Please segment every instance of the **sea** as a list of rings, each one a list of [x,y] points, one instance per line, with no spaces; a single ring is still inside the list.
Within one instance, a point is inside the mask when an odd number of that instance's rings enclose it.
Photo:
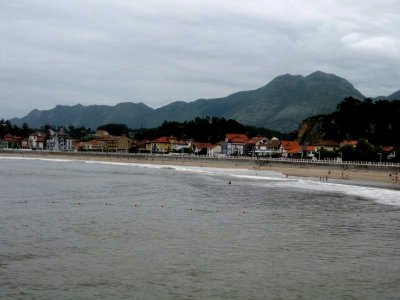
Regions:
[[[0,157],[0,299],[400,299],[400,191],[399,186],[335,180],[321,182],[316,178],[285,177],[280,174],[268,171],[104,162]]]

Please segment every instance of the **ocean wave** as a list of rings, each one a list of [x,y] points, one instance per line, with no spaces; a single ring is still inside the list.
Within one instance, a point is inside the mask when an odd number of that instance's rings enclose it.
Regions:
[[[345,184],[319,181],[293,177],[289,178],[285,178],[282,174],[271,171],[255,171],[243,169],[215,168],[191,166],[166,165],[162,164],[147,164],[105,161],[85,160],[83,162],[90,164],[96,164],[120,166],[136,167],[152,169],[169,169],[180,172],[187,172],[197,174],[203,174],[213,176],[226,176],[236,178],[245,179],[253,181],[267,181],[269,187],[284,187],[301,189],[305,189],[324,192],[334,192],[348,195],[361,197],[365,199],[369,199],[382,204],[389,205],[400,206],[400,191],[392,189],[363,186],[355,184]],[[76,162],[76,160],[70,159],[39,158],[23,157],[0,157],[0,159],[7,160],[34,160],[58,162]]]
[[[0,160],[38,160],[42,161],[59,162],[70,162],[75,161],[77,160],[65,159],[45,158],[41,157],[12,157],[6,156],[8,157],[0,157]]]
[[[389,205],[400,206],[400,191],[398,190],[383,188],[371,187],[352,184],[331,183],[327,182],[322,182],[310,180],[302,179],[295,179],[292,181],[284,183],[286,186],[295,187],[295,188],[312,190],[324,192],[332,192],[345,194],[347,195],[360,197],[366,199],[372,200],[378,203]]]

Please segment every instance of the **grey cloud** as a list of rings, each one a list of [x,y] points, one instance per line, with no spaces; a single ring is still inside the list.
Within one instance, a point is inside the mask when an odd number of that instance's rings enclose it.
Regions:
[[[49,109],[58,104],[114,104],[121,101],[143,102],[155,108],[176,100],[191,101],[200,98],[221,97],[237,91],[258,88],[282,73],[302,74],[306,75],[318,69],[344,77],[350,81],[366,96],[386,95],[400,89],[399,46],[400,8],[395,1],[368,1],[289,1],[272,2],[259,0],[247,1],[220,0],[166,1],[156,0],[142,1],[114,0],[82,1],[18,0],[0,2],[0,69],[0,118],[22,116],[34,108]]]

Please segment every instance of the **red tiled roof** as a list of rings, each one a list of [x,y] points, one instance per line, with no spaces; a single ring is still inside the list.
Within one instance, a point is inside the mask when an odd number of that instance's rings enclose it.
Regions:
[[[303,146],[302,149],[303,147],[303,151],[316,151],[316,146]]]
[[[226,134],[226,138],[228,141],[229,142],[241,143],[245,143],[249,140],[247,136],[244,134]]]
[[[156,139],[152,142],[164,143],[168,143],[170,142],[170,138],[168,137],[161,137]]]
[[[294,154],[301,153],[301,147],[299,147],[295,148],[286,150],[287,153],[290,154]]]
[[[384,146],[383,149],[384,152],[390,152],[396,149],[395,148],[394,146]]]
[[[3,140],[6,141],[10,142],[13,141],[21,141],[22,139],[22,138],[18,136],[14,136],[9,133],[8,133],[4,136]]]
[[[14,140],[14,136],[9,133],[7,133],[3,138],[4,141],[13,141]]]
[[[94,147],[98,147],[100,143],[100,141],[96,140],[89,140],[91,141],[81,142],[76,142],[75,144],[73,143],[76,147],[87,147],[91,146]]]
[[[296,149],[296,150],[300,149],[300,146],[298,142],[297,141],[293,141],[283,140],[282,139],[281,144],[284,150],[288,152],[289,151]]]
[[[199,149],[208,149],[212,148],[213,145],[210,143],[203,143],[195,142],[193,143],[196,148]]]
[[[99,141],[95,140],[92,140],[87,142],[88,145],[97,146],[99,145]]]
[[[340,144],[336,142],[331,140],[326,140],[328,141],[322,141],[318,143],[317,142],[317,146],[335,147],[339,147],[340,145]]]
[[[354,140],[345,140],[340,143],[344,146],[356,146],[358,145],[358,141]]]

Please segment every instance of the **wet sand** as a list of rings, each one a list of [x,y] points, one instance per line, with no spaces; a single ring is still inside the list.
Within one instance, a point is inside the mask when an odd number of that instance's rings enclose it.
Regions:
[[[382,183],[387,183],[400,185],[400,176],[398,177],[398,181],[393,180],[395,176],[391,177],[392,172],[385,171],[367,170],[360,170],[356,169],[346,170],[324,168],[314,168],[310,167],[306,168],[290,167],[270,167],[269,169],[274,171],[279,172],[288,176],[305,177],[311,177],[318,178],[322,181],[328,181],[331,179],[338,179],[351,180],[371,182]]]

